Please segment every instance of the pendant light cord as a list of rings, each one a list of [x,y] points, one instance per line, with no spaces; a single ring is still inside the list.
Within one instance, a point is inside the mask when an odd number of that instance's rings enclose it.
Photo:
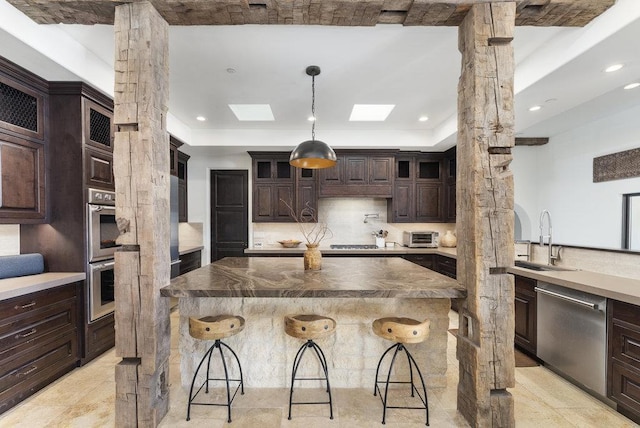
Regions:
[[[312,75],[312,103],[311,110],[313,119],[312,124],[312,141],[316,140],[315,139],[315,125],[316,121],[315,112],[315,75]]]

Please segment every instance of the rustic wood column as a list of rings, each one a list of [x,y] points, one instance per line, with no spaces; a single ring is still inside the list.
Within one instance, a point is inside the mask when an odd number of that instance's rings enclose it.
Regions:
[[[169,307],[168,299],[161,297],[158,289],[169,284],[170,272],[170,223],[169,138],[166,129],[166,117],[169,89],[168,52],[168,25],[148,1],[117,5],[115,17],[115,123],[119,130],[115,133],[114,154],[114,171],[116,179],[116,214],[120,235],[118,241],[123,248],[115,254],[116,354],[123,359],[116,367],[116,427],[156,427],[167,413],[169,401],[168,393],[170,340]]]
[[[468,296],[460,311],[460,326],[457,341],[457,357],[459,361],[458,409],[473,427],[511,427],[515,425],[512,396],[506,389],[514,386],[514,278],[505,269],[513,264],[514,243],[513,178],[509,166],[512,159],[511,149],[514,145],[513,79],[514,73],[513,49],[511,45],[515,23],[516,2],[473,4],[459,29],[459,49],[462,54],[462,69],[458,92],[457,190],[458,280],[467,288]]]

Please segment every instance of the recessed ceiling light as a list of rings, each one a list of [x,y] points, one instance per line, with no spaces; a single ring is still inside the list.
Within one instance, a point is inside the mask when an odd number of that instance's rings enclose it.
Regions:
[[[611,72],[617,71],[623,68],[623,64],[615,64],[606,68],[604,71],[608,73]]]
[[[640,86],[640,83],[638,82],[633,82],[635,83],[631,83],[625,86],[624,85],[624,89],[632,89],[636,88]]]
[[[313,122],[317,119],[315,117],[311,116],[309,116],[307,120],[311,122]]]
[[[429,118],[426,116],[422,116],[417,119],[421,122],[425,122],[428,121]]]
[[[228,68],[226,69],[227,73],[232,74],[236,72],[236,69],[232,68]]]
[[[388,116],[395,106],[396,105],[386,105],[364,104],[354,104],[349,121],[384,121]]]
[[[203,116],[198,116],[197,115],[196,120],[201,121],[206,121],[206,118]]]
[[[537,111],[541,109],[542,107],[538,105],[536,105],[531,107],[530,106],[529,111]]]
[[[236,116],[239,121],[275,121],[271,108],[269,104],[229,104],[230,108]]]

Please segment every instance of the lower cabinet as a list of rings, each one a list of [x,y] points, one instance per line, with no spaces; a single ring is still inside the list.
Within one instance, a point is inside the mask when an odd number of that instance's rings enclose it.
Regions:
[[[181,259],[180,268],[180,275],[181,275],[201,267],[201,251],[199,250],[188,253],[180,255],[180,261]]]
[[[80,301],[82,282],[79,282],[17,297],[0,302],[0,413],[4,412],[34,393],[41,389],[77,366],[79,362],[79,336],[77,326],[80,316]]]
[[[519,276],[515,276],[515,302],[514,306],[515,318],[515,344],[532,355],[536,355],[537,349],[537,296],[535,290],[536,280]]]
[[[451,278],[457,279],[457,261],[456,259],[440,255],[435,255],[435,271]]]
[[[434,255],[430,254],[408,254],[401,257],[405,259],[426,268],[434,270]]]
[[[607,396],[617,403],[617,410],[637,423],[640,423],[640,307],[630,304],[608,299],[608,365]]]
[[[106,351],[112,348],[115,344],[115,328],[114,330],[115,321],[114,314],[112,313],[89,324],[85,324],[85,354],[81,364],[85,364],[99,356]]]

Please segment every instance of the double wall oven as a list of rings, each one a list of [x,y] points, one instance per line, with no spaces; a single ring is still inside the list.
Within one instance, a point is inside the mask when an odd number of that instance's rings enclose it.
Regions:
[[[88,280],[87,307],[90,323],[113,312],[115,307],[114,294],[115,277],[114,272],[114,254],[119,245],[115,242],[119,234],[116,222],[115,209],[115,192],[95,189],[88,189],[87,218],[87,258],[88,262],[87,271]]]

